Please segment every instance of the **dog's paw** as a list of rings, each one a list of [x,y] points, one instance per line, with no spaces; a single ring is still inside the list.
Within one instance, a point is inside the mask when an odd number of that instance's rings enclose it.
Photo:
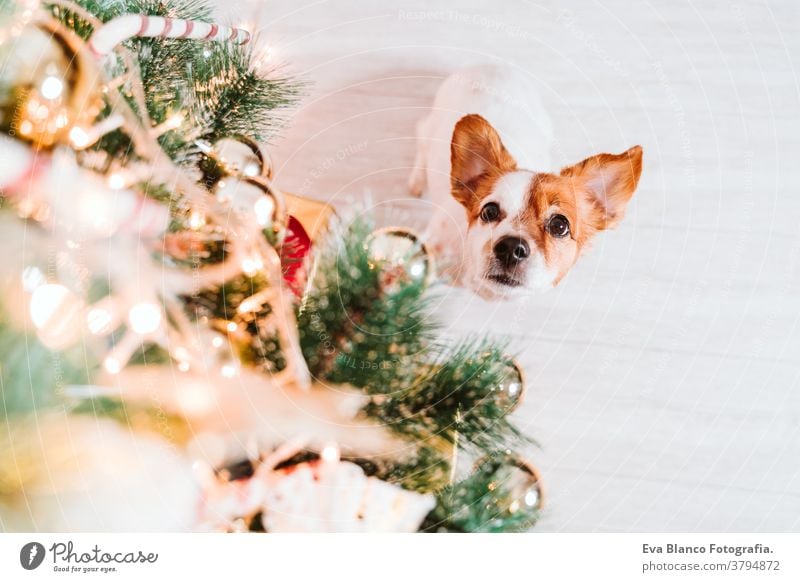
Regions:
[[[412,172],[409,177],[408,184],[409,191],[412,196],[419,198],[423,195],[425,188],[425,173],[424,169],[417,167]]]

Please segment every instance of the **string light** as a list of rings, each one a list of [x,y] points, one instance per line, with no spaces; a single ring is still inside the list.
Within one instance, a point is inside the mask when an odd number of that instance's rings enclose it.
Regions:
[[[114,190],[120,190],[125,187],[126,182],[124,176],[120,173],[116,172],[109,175],[107,181],[109,187]]]
[[[189,225],[192,230],[197,230],[203,227],[207,223],[207,218],[205,214],[202,210],[198,209],[193,209],[190,213],[189,220]]]
[[[128,319],[132,330],[138,334],[143,335],[150,334],[157,330],[161,323],[162,315],[161,309],[157,304],[150,302],[139,302],[130,309]]]
[[[249,162],[244,166],[243,170],[243,174],[249,177],[253,177],[257,176],[261,174],[261,167],[258,163]]]
[[[78,126],[75,126],[70,130],[69,135],[69,139],[71,143],[74,147],[78,149],[82,149],[90,145],[90,137],[86,130]]]
[[[184,372],[189,371],[190,367],[189,361],[190,357],[189,351],[183,346],[177,346],[174,351],[174,356],[178,361],[178,367],[179,371]]]
[[[242,260],[241,266],[243,273],[248,276],[252,276],[262,270],[264,265],[260,257],[253,255]]]
[[[322,449],[320,456],[323,461],[327,463],[337,463],[340,459],[340,450],[338,446],[334,443],[327,443]]]
[[[64,86],[62,80],[54,76],[48,76],[43,81],[39,91],[43,98],[50,100],[57,100],[62,94]]]
[[[121,370],[121,363],[115,358],[110,356],[104,359],[103,365],[104,369],[110,374],[114,375],[118,374]]]
[[[238,324],[232,321],[231,321],[227,324],[226,328],[228,332],[233,333],[237,331],[238,329]]]
[[[236,376],[238,371],[236,365],[229,363],[223,365],[220,370],[221,375],[226,378],[232,378]]]
[[[218,181],[214,191],[219,201],[224,203],[229,202],[231,198],[230,194],[226,190],[228,186],[227,182],[223,179]]]
[[[254,203],[254,211],[258,224],[263,227],[268,226],[272,223],[275,210],[275,204],[271,197],[267,196],[262,196]]]

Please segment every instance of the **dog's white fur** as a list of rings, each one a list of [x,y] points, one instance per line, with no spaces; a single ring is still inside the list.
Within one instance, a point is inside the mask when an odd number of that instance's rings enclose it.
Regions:
[[[491,242],[514,232],[511,223],[521,209],[535,170],[550,170],[550,150],[553,138],[552,123],[543,106],[535,86],[524,73],[510,66],[496,65],[483,65],[464,70],[448,77],[438,90],[431,112],[419,122],[417,128],[418,148],[409,186],[413,195],[427,194],[435,209],[425,236],[426,242],[452,278],[486,296],[509,295],[512,290],[502,289],[485,278],[486,249],[491,247]],[[464,207],[455,200],[451,193],[451,143],[456,123],[467,114],[478,114],[488,121],[498,133],[505,147],[522,170],[503,176],[487,200],[496,199],[507,213],[507,218],[498,223],[488,225],[478,224],[468,230]],[[514,293],[552,286],[555,275],[548,272],[541,257],[532,256],[529,262],[524,286],[516,289]]]

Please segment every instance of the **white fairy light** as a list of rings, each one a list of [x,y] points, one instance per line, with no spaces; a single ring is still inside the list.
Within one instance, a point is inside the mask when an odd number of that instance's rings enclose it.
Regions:
[[[37,287],[33,292],[30,303],[30,312],[31,320],[36,327],[40,329],[46,326],[70,298],[71,292],[64,286],[57,284],[45,284]]]
[[[116,190],[120,190],[125,187],[126,182],[124,177],[121,173],[115,172],[108,176],[107,180],[108,186],[112,189]]]
[[[220,372],[223,377],[228,378],[234,378],[237,374],[237,368],[234,364],[225,364],[221,367]]]
[[[252,276],[262,270],[264,266],[262,261],[260,257],[255,255],[244,258],[242,261],[241,267],[244,274],[248,276]]]
[[[272,224],[275,208],[275,204],[272,198],[268,196],[262,196],[254,203],[254,211],[258,224],[263,227]]]
[[[228,183],[224,179],[220,179],[217,183],[214,190],[215,194],[220,202],[225,203],[231,201],[231,194],[227,191]]]
[[[177,129],[183,122],[185,117],[183,113],[177,113],[170,116],[165,123],[169,126],[170,129]]]
[[[179,371],[183,372],[187,372],[191,368],[189,361],[191,356],[188,349],[182,346],[177,346],[174,350],[173,355],[178,361],[178,366]]]
[[[337,463],[340,459],[340,450],[338,446],[334,443],[327,443],[322,449],[320,456],[323,461],[327,463]]]
[[[410,273],[414,278],[418,278],[425,274],[426,268],[426,264],[422,262],[418,262],[411,265],[409,269]]]
[[[232,333],[237,331],[238,329],[238,324],[232,321],[231,321],[227,324],[226,328],[228,332]]]
[[[52,100],[56,100],[62,95],[64,86],[62,80],[55,76],[52,75],[45,78],[40,88],[40,93],[45,99]]]
[[[114,357],[110,356],[104,359],[103,365],[104,369],[110,374],[114,375],[118,374],[121,370],[121,363]]]
[[[218,348],[222,347],[222,346],[224,342],[223,338],[219,336],[215,336],[212,340],[212,343],[211,341],[213,347]],[[234,330],[235,332],[235,327]]]
[[[245,176],[252,177],[257,176],[261,174],[261,168],[259,164],[252,162],[248,162],[244,167],[242,172]]]
[[[158,329],[161,323],[162,317],[162,313],[161,309],[157,304],[150,302],[141,302],[136,304],[130,309],[128,319],[132,330],[138,334],[145,335],[152,333]]]
[[[70,141],[75,148],[81,149],[87,147],[91,143],[89,134],[86,130],[78,126],[76,126],[71,129],[69,133],[69,137]]]
[[[207,218],[205,214],[202,210],[196,208],[191,210],[189,218],[189,225],[192,230],[197,230],[204,226],[207,222]]]

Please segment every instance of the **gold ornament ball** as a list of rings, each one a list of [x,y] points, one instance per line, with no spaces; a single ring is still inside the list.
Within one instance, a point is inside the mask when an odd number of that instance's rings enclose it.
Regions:
[[[270,234],[271,244],[279,244],[285,232],[286,220],[286,207],[284,198],[281,192],[274,188],[267,179],[260,177],[244,177],[231,175],[221,178],[214,187],[213,192],[219,201],[227,205],[239,216],[246,220],[252,220],[260,230]]]
[[[224,137],[213,144],[212,156],[222,167],[226,174],[250,177],[271,177],[273,168],[271,159],[266,151],[259,143],[245,136]]]
[[[376,230],[368,240],[370,257],[374,266],[381,269],[384,287],[390,287],[417,282],[429,284],[434,275],[433,260],[425,245],[412,230],[399,227],[390,227]]]
[[[503,379],[499,385],[494,388],[497,395],[498,403],[510,412],[518,408],[524,398],[526,388],[524,371],[518,362],[514,358],[510,358],[503,363],[504,369]]]
[[[76,35],[53,20],[46,20],[25,27],[16,38],[9,41],[0,57],[4,64],[1,82],[13,88],[0,104],[3,130],[9,135],[30,142],[40,148],[48,148],[60,143],[67,143],[72,130],[77,127],[84,131],[90,127],[99,113],[102,103],[99,81],[100,72]]]
[[[474,470],[492,472],[493,480],[489,486],[492,491],[500,490],[507,491],[508,495],[497,500],[498,508],[508,513],[515,513],[520,511],[537,512],[541,510],[544,505],[544,494],[539,473],[531,463],[520,457],[507,452],[500,457],[494,456],[485,457],[476,463]]]

